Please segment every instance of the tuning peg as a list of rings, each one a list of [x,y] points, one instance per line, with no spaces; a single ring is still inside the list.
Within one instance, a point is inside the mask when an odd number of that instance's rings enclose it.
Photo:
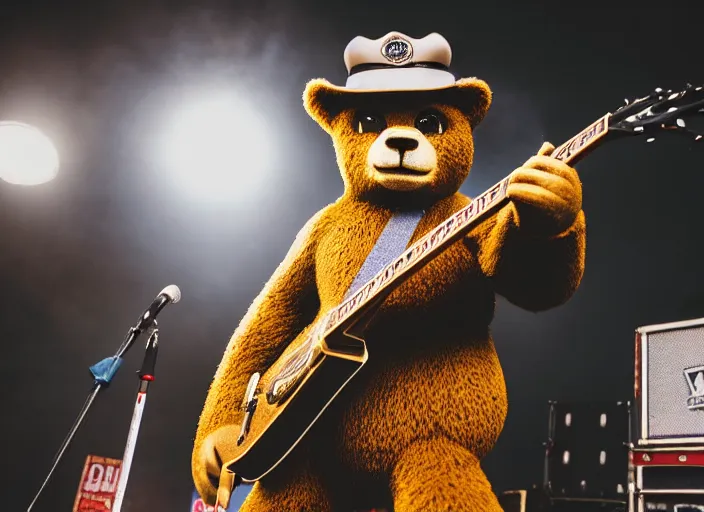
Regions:
[[[683,119],[679,118],[677,119],[676,120],[676,125],[681,128],[685,128],[686,126],[685,122]]]
[[[628,104],[629,106],[629,100],[630,99],[626,98],[624,99],[626,107]]]
[[[655,138],[656,137],[651,137],[645,140],[649,143],[654,142]]]
[[[663,91],[662,89],[658,87],[658,88],[655,89],[655,93],[658,94],[659,94]]]

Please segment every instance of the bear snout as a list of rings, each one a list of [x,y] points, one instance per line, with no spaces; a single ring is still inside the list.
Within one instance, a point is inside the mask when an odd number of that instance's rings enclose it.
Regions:
[[[387,138],[385,142],[389,148],[397,150],[401,153],[414,150],[418,147],[419,143],[415,138],[395,136]]]
[[[392,127],[383,131],[369,148],[368,157],[368,176],[381,186],[390,189],[410,191],[430,185],[437,167],[437,157],[436,150],[424,135],[416,129],[405,127]]]

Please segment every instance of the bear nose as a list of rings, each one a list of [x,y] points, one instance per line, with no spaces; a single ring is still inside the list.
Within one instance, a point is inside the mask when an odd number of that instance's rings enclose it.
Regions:
[[[403,153],[404,152],[413,150],[417,148],[419,144],[418,141],[412,138],[404,137],[391,137],[386,140],[386,144],[389,148],[397,150]]]

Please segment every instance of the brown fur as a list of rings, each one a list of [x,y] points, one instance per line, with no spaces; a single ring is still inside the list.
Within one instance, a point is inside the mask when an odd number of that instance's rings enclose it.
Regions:
[[[514,200],[426,266],[388,298],[366,335],[370,360],[282,465],[255,485],[243,508],[247,511],[347,510],[364,507],[393,506],[396,512],[427,511],[494,511],[501,510],[478,461],[492,448],[503,427],[508,405],[504,379],[489,330],[497,293],[523,308],[537,312],[564,303],[577,288],[584,270],[585,226],[579,186],[550,180],[561,173],[573,180],[572,170],[539,156],[520,183],[511,184],[521,201]],[[368,151],[377,134],[359,134],[352,128],[352,109],[343,109],[330,119],[316,109],[315,94],[308,97],[308,111],[332,136],[345,187],[343,196],[313,217],[300,233],[292,249],[253,304],[235,332],[215,376],[201,417],[194,448],[193,473],[197,488],[207,501],[214,502],[218,471],[234,439],[232,432],[242,417],[236,412],[251,372],[265,370],[303,328],[340,302],[395,208],[422,207],[426,212],[414,235],[414,241],[470,200],[457,191],[468,174],[473,159],[472,114],[453,106],[436,105],[447,117],[450,125],[443,135],[427,135],[437,153],[438,169],[429,185],[413,192],[392,191],[379,186],[363,172]],[[383,97],[371,94],[356,99],[383,111],[389,126],[412,126],[415,113],[428,104],[428,94],[399,94]],[[540,190],[525,184],[545,182]]]

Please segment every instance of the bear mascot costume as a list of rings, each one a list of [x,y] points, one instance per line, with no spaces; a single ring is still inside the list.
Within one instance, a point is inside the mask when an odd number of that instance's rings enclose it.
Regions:
[[[554,147],[545,142],[539,152],[510,175],[507,203],[434,258],[387,297],[364,334],[370,358],[285,459],[275,469],[255,483],[241,510],[249,512],[349,511],[384,507],[395,512],[500,511],[498,500],[479,464],[502,432],[507,410],[506,386],[489,327],[494,315],[496,293],[528,311],[541,311],[564,303],[576,290],[584,273],[585,227],[580,182],[575,169],[549,156]],[[470,202],[459,190],[473,163],[473,132],[490,108],[491,90],[485,82],[474,78],[457,79],[449,70],[451,50],[447,41],[436,32],[418,40],[393,31],[376,40],[356,36],[346,48],[344,57],[349,76],[344,88],[318,78],[308,83],[303,96],[306,112],[331,136],[344,184],[343,196],[317,213],[302,228],[289,251],[235,330],[208,393],[195,438],[192,467],[196,488],[207,503],[228,502],[233,478],[220,470],[231,458],[244,415],[241,405],[251,374],[266,371],[299,334],[419,238]]]

